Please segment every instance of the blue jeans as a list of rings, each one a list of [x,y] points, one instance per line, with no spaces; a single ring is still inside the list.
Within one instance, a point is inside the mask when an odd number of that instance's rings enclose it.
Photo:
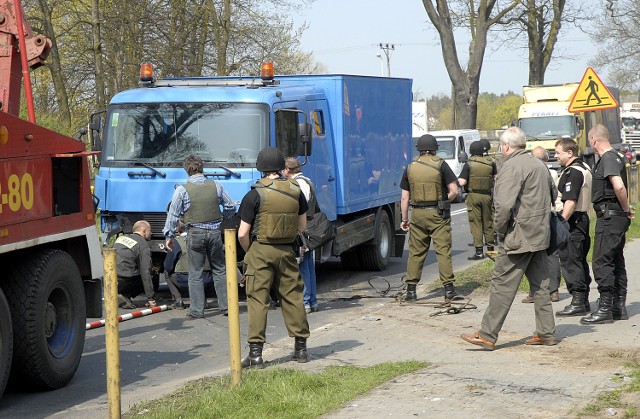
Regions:
[[[303,299],[305,307],[309,307],[314,308],[318,306],[316,291],[316,277],[315,266],[312,251],[306,252],[302,263],[299,265],[300,273],[303,279],[304,283]]]
[[[203,270],[207,257],[209,261],[215,289],[217,295],[219,310],[227,310],[227,294],[225,268],[225,260],[220,230],[207,230],[196,228],[190,228],[188,232],[187,238],[189,265],[189,276],[188,281],[191,313],[198,316],[204,315],[205,301],[206,303],[203,275]]]

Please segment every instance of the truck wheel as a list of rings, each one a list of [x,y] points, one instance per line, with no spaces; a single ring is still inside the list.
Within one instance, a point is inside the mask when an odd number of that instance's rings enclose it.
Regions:
[[[0,288],[0,397],[2,397],[10,372],[13,347],[13,336],[11,320],[11,315],[8,303],[2,290]]]
[[[390,258],[393,240],[391,225],[388,215],[386,211],[381,211],[376,227],[374,245],[359,245],[360,257],[364,269],[372,271],[383,271],[387,266]]]
[[[86,319],[84,290],[81,277],[73,258],[64,251],[53,249],[44,249],[24,256],[14,263],[9,273],[7,284],[5,289],[11,312],[14,335],[14,356],[11,377],[11,381],[29,388],[40,389],[56,389],[68,384],[78,368],[84,345]]]

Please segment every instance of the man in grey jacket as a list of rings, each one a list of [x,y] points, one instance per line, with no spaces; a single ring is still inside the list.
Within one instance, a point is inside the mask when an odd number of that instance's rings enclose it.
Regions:
[[[523,131],[517,127],[511,127],[501,135],[500,140],[504,161],[497,175],[494,191],[494,228],[500,240],[491,281],[489,304],[484,314],[480,330],[470,335],[462,334],[461,338],[468,342],[493,351],[499,333],[517,293],[522,277],[526,274],[533,292],[536,321],[536,333],[524,343],[528,345],[556,345],[555,326],[549,290],[549,277],[548,260],[546,252],[550,240],[549,231],[551,202],[557,197],[553,196],[553,184],[547,168],[544,163],[525,151],[526,137]]]

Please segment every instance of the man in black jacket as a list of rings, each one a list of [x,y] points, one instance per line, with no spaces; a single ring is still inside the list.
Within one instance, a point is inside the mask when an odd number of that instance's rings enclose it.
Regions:
[[[144,292],[148,300],[147,306],[152,307],[156,306],[154,294],[154,288],[151,276],[151,253],[149,245],[147,242],[151,237],[151,226],[147,221],[139,220],[133,226],[133,233],[119,236],[114,245],[116,252],[118,282],[119,306],[128,309],[135,309],[136,307],[130,299]]]

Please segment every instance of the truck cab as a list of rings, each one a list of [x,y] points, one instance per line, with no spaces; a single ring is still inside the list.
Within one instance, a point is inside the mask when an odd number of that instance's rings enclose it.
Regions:
[[[401,254],[405,236],[401,233],[399,208],[400,194],[399,181],[411,155],[411,80],[349,75],[295,75],[271,77],[213,77],[149,80],[140,88],[125,91],[113,96],[103,124],[91,123],[100,130],[94,142],[103,152],[95,184],[104,242],[120,232],[129,232],[134,222],[145,218],[152,226],[152,255],[157,272],[161,271],[165,254],[162,230],[166,219],[166,210],[176,184],[184,184],[188,178],[181,164],[188,154],[196,154],[204,160],[205,176],[222,183],[237,205],[261,175],[255,166],[258,152],[269,145],[279,148],[285,156],[298,157],[303,164],[303,171],[314,183],[319,206],[336,228],[336,239],[316,251],[316,260],[323,261],[332,256],[340,256],[344,264],[350,268],[385,269],[390,256]]]

